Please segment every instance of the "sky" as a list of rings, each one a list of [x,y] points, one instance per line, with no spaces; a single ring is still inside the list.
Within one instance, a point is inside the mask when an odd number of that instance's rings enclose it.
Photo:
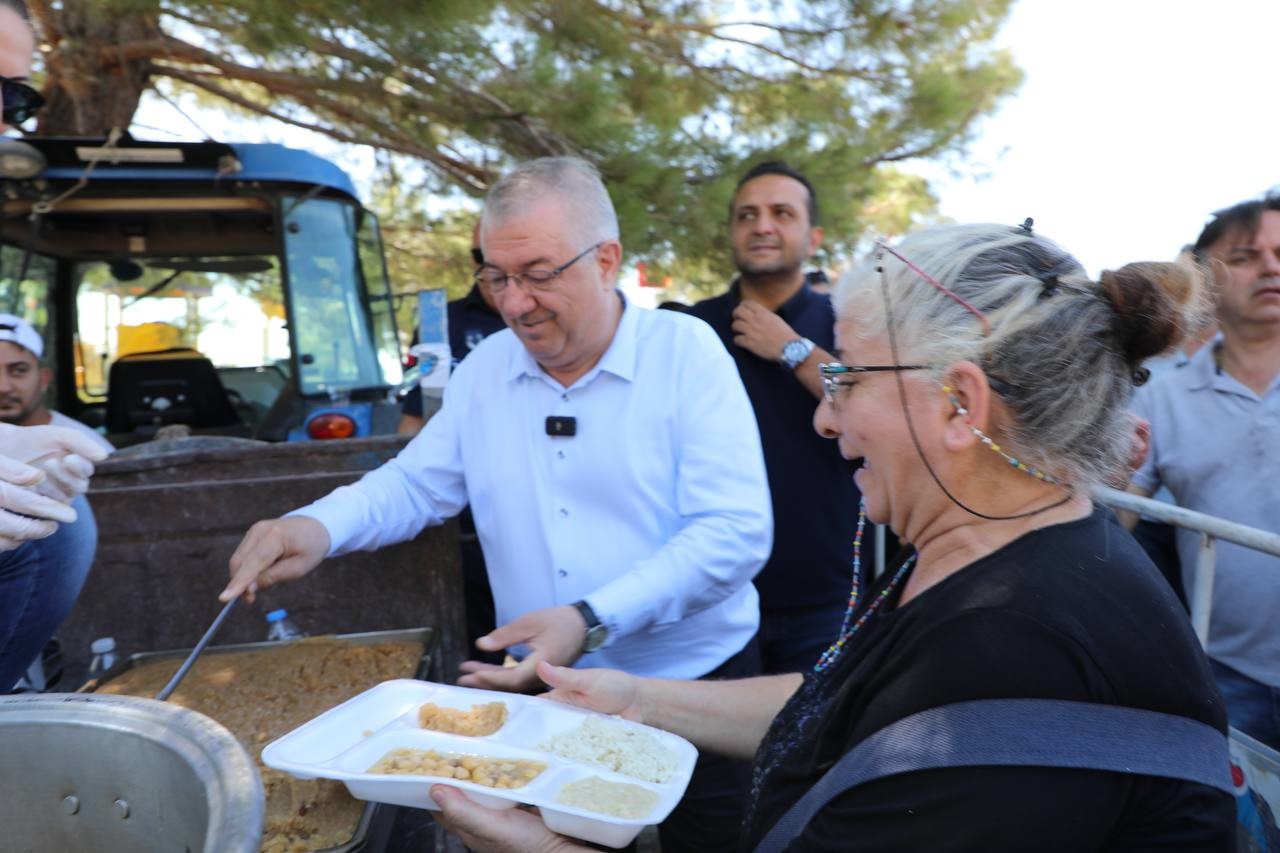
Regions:
[[[957,221],[1019,222],[1033,216],[1036,231],[1060,243],[1094,273],[1132,261],[1171,259],[1183,244],[1193,242],[1211,212],[1280,185],[1280,114],[1271,91],[1278,78],[1277,35],[1280,31],[1280,0],[1018,0],[998,42],[1012,50],[1026,77],[1021,88],[993,117],[983,121],[967,164],[981,177],[951,178],[931,169],[918,170],[935,178],[942,213]]]
[[[933,180],[942,214],[954,220],[1018,223],[1032,216],[1037,231],[1069,249],[1093,274],[1134,260],[1166,260],[1195,238],[1211,212],[1280,185],[1280,114],[1269,92],[1277,76],[1276,42],[1280,27],[1280,0],[1018,0],[997,42],[1011,50],[1025,75],[1023,86],[980,125],[969,155],[946,169],[926,163],[908,166]],[[335,159],[365,187],[374,163],[371,152],[266,122],[235,122],[235,135],[244,141],[281,140]],[[187,139],[202,135],[165,105],[149,97],[134,133],[159,139],[173,137],[149,129],[174,128]],[[197,110],[198,121],[217,134],[229,135],[226,119]]]

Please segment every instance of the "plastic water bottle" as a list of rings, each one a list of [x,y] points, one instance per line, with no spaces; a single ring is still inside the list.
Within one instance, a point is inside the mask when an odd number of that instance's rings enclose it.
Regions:
[[[290,640],[306,636],[288,617],[287,609],[278,609],[265,614],[268,625],[267,634],[267,641]]]
[[[113,637],[102,637],[92,641],[90,649],[92,655],[89,667],[89,677],[93,678],[100,677],[114,666],[117,658],[115,641]]]

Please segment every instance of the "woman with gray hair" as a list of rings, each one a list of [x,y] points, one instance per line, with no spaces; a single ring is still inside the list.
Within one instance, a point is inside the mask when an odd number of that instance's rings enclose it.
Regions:
[[[726,682],[691,683],[637,678],[610,671],[539,668],[559,699],[673,730],[707,749],[756,761],[744,849],[825,851],[950,850],[998,851],[1233,850],[1234,820],[1222,704],[1185,613],[1139,547],[1090,497],[1091,487],[1124,464],[1133,433],[1125,408],[1145,358],[1175,346],[1201,306],[1201,283],[1194,266],[1133,264],[1093,282],[1071,255],[1031,231],[1025,226],[955,226],[923,232],[893,248],[880,244],[869,266],[842,279],[835,293],[840,364],[822,364],[825,392],[814,426],[862,465],[855,476],[865,500],[853,548],[853,587],[842,633],[808,673]],[[525,814],[490,815],[446,789],[435,789],[447,821],[480,850],[569,848]],[[911,548],[865,592],[857,588],[862,528],[867,519],[889,525]]]

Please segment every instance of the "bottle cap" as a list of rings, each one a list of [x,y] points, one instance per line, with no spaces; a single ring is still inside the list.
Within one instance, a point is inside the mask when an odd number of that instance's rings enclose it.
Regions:
[[[286,609],[279,609],[268,612],[265,619],[269,622],[276,622],[287,618],[288,614]]]
[[[91,642],[91,653],[96,655],[105,654],[115,651],[116,645],[113,637],[105,637],[96,639]]]

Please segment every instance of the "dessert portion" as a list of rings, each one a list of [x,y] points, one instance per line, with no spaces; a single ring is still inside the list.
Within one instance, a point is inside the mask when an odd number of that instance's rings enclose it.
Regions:
[[[643,819],[653,812],[660,799],[659,793],[635,784],[609,781],[595,775],[568,783],[557,793],[556,802],[565,805],[625,819]]]

